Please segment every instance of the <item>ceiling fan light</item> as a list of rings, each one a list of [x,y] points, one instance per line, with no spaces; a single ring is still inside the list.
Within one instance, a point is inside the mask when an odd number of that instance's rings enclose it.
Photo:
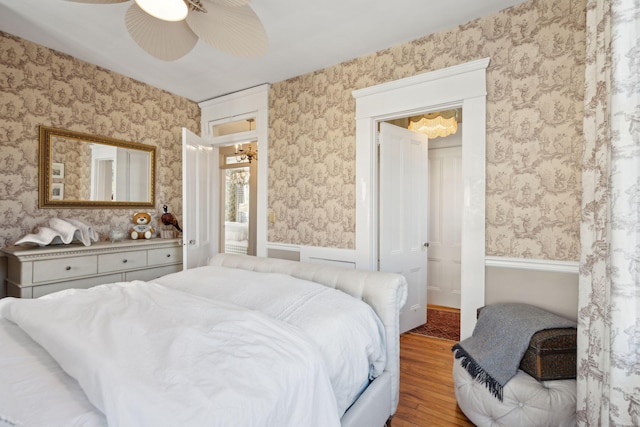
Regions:
[[[249,5],[239,6],[224,6],[218,3],[224,0],[201,0],[209,13],[190,13],[186,19],[187,24],[201,40],[227,53],[238,56],[250,58],[264,55],[268,48],[268,40],[266,32],[259,18]]]
[[[128,31],[135,42],[148,53],[161,60],[168,61],[177,60],[190,52],[197,42],[198,38],[189,27],[186,21],[170,22],[157,19],[145,12],[135,3],[128,8],[125,17],[125,23]]]
[[[186,4],[183,0],[134,0],[140,8],[150,15],[158,19],[171,22],[181,21],[185,19],[188,13],[188,8]]]

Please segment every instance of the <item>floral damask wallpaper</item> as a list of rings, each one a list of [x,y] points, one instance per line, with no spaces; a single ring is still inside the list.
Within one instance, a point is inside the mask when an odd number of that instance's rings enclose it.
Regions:
[[[486,251],[488,255],[574,261],[579,259],[580,180],[585,44],[585,0],[531,0],[520,5],[411,42],[272,85],[270,95],[269,208],[275,212],[277,220],[268,231],[268,241],[341,248],[355,248],[355,101],[350,93],[354,90],[486,57],[491,57],[487,77],[487,158]]]
[[[186,127],[196,133],[200,132],[200,111],[197,103],[61,53],[0,31],[0,173],[0,246],[9,245],[52,217],[76,218],[94,226],[103,240],[111,228],[127,229],[135,210],[121,209],[38,209],[38,125],[45,125],[157,146],[156,209],[149,210],[156,224],[164,203],[180,220],[182,216],[181,127]]]
[[[60,178],[53,178],[53,183],[59,183],[64,185],[64,199],[71,200],[89,200],[91,192],[91,149],[88,145],[76,140],[57,138],[54,144],[56,150],[52,150],[52,162],[61,163],[65,169],[64,177]]]

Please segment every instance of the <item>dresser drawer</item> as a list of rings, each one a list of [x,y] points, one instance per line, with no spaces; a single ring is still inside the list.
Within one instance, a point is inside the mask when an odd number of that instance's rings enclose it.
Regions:
[[[145,267],[147,264],[147,256],[146,251],[129,251],[127,252],[123,252],[98,255],[98,273],[102,273],[127,270],[132,269]]]
[[[64,279],[68,279],[97,274],[97,256],[87,256],[68,258],[33,261],[33,283],[46,282],[50,282]]]
[[[6,293],[10,296],[25,298],[34,298],[64,289],[75,288],[84,288],[107,283],[138,280],[150,280],[182,269],[182,239],[150,239],[126,240],[119,242],[99,242],[86,246],[75,243],[67,245],[52,245],[44,247],[33,247],[13,246],[0,248],[0,256],[6,255],[6,267],[4,276],[0,265],[0,277],[6,284]]]
[[[175,263],[182,262],[182,247],[174,247],[172,248],[166,248],[152,249],[148,250],[148,266],[156,265],[171,264]]]

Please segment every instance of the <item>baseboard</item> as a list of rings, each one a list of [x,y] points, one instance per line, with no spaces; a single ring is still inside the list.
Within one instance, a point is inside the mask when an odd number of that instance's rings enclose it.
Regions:
[[[430,309],[444,311],[456,312],[459,313],[461,309],[457,308],[444,306],[439,305],[427,304],[427,309]]]
[[[484,258],[486,267],[493,267],[542,271],[553,272],[568,273],[579,274],[579,263],[576,261],[561,261],[534,259],[515,258],[492,256],[488,256]]]
[[[285,259],[311,263],[330,265],[355,269],[356,264],[355,257],[355,251],[350,249],[331,248],[277,243],[266,243],[267,257]]]
[[[328,248],[308,246],[300,246],[300,260],[304,262],[317,263],[344,267],[351,268],[355,268],[356,263],[355,260],[355,251],[348,249]]]
[[[578,290],[579,284],[578,263],[555,261],[498,259],[489,261],[485,270],[485,304],[516,302],[531,304],[571,320],[576,320],[578,307]]]
[[[266,251],[266,256],[269,258],[275,258],[296,261],[300,261],[300,249],[298,245],[285,244],[275,243],[267,243],[265,247]]]

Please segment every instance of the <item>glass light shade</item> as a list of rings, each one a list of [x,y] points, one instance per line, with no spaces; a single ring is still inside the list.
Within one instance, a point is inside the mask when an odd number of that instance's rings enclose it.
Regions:
[[[415,131],[423,133],[427,135],[431,139],[438,137],[445,137],[456,133],[458,127],[456,111],[454,110],[438,113],[426,114],[420,117],[416,122],[414,117],[410,120],[409,129]]]
[[[158,19],[166,21],[173,22],[184,20],[189,12],[186,3],[182,0],[135,0],[136,4],[143,10],[150,15]]]

